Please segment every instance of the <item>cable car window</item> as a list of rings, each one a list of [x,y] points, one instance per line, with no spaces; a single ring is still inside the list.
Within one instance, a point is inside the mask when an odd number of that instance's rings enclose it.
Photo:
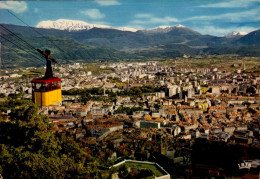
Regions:
[[[48,83],[47,90],[47,91],[51,91],[52,90],[51,85],[51,83]]]
[[[60,89],[61,87],[61,82],[59,82],[61,81],[57,82],[57,89]]]
[[[32,85],[32,90],[35,91],[36,85],[35,87],[35,83],[31,83]]]
[[[41,85],[40,83],[36,83],[36,88],[35,86],[36,91],[40,91]]]
[[[47,84],[43,84],[42,87],[42,92],[46,92],[47,90]]]
[[[53,82],[52,85],[52,89],[54,89],[52,90],[57,89],[57,82]]]

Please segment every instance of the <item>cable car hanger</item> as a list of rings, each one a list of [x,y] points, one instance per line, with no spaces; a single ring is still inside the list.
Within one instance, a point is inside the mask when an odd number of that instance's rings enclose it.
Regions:
[[[46,61],[46,68],[45,77],[46,79],[49,78],[53,77],[53,73],[51,65],[51,62],[58,63],[51,55],[51,51],[47,49],[44,51],[43,51],[39,49],[36,50],[45,57]]]

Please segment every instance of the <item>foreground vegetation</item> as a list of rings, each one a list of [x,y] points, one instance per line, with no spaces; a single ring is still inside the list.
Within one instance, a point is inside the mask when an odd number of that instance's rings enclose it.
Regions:
[[[106,178],[106,174],[101,172],[97,167],[100,163],[88,153],[86,148],[69,136],[63,135],[58,135],[53,132],[53,127],[46,116],[40,115],[38,113],[38,107],[33,104],[32,102],[25,99],[19,99],[19,95],[14,98],[9,98],[5,101],[0,103],[0,153],[0,173],[5,178],[79,178],[77,177],[92,178],[96,177],[101,178]],[[5,115],[6,112],[9,112],[10,119]]]

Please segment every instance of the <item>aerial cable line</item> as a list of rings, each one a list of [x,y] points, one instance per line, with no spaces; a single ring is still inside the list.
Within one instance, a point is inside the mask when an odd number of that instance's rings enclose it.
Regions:
[[[0,25],[0,26],[13,35],[22,41],[26,44],[31,48],[34,50],[36,50],[36,48],[21,38],[13,32],[1,24]]]
[[[6,37],[4,38],[6,38],[10,41],[14,43],[19,46],[19,47],[24,49],[25,50],[29,51],[33,53],[30,47],[29,47],[21,41],[11,34],[9,33],[4,33],[1,35]]]
[[[42,60],[29,51],[22,48],[18,45],[8,39],[1,35],[0,35],[2,38],[11,43],[17,47],[21,50],[32,56],[36,58],[37,59],[32,58],[34,59],[30,59],[30,60],[34,60],[33,62],[37,63],[38,65],[42,66],[43,64]],[[40,62],[36,60],[36,59],[40,60]]]
[[[39,58],[33,54],[29,51],[26,50],[22,48],[18,45],[14,43],[2,35],[0,35],[2,38],[16,46],[20,49],[24,51],[28,54],[34,57],[42,62],[42,59]],[[40,63],[38,62],[37,62],[38,64]]]
[[[38,49],[36,48],[24,40],[13,32],[4,26],[0,24],[1,27],[6,31],[13,35],[27,45],[33,50],[33,54],[35,51],[36,50]],[[21,44],[18,45],[23,46]],[[18,43],[17,41],[16,43]],[[42,56],[44,56],[43,54]]]
[[[34,28],[29,25],[20,18],[15,15],[15,14],[8,10],[7,10],[9,13],[22,22],[27,26],[37,33],[38,34],[42,36],[48,40],[50,42],[57,48],[59,49],[59,51],[65,54],[69,57],[72,58],[70,55],[63,50],[51,40],[49,39],[44,35],[38,31]],[[68,60],[64,59],[68,62],[70,61]]]
[[[1,24],[0,25],[1,27],[5,29],[5,30],[9,32],[13,35],[15,36],[19,39],[25,43],[33,49],[36,50],[36,48],[21,38],[13,32]]]
[[[14,45],[19,46],[19,49],[23,49],[23,51],[27,51],[25,52],[29,54],[29,53],[31,54],[29,55],[34,54],[36,53],[31,50],[21,42],[19,41],[17,41],[17,39],[12,38],[10,34],[5,34],[9,36],[5,36],[5,38],[7,38],[9,40],[8,42],[14,42],[11,44],[16,44]],[[33,60],[42,63],[40,64],[44,64],[40,57],[37,57],[37,55],[33,56],[37,58],[33,58]]]
[[[41,63],[42,61],[42,60],[36,56],[31,52],[22,48],[18,45],[8,39],[1,35],[0,35],[2,38],[11,43],[23,51],[32,56],[39,60],[40,60]],[[32,59],[36,61],[34,62],[37,63],[41,65],[44,63],[41,64],[37,61],[34,59]]]
[[[22,42],[15,38],[16,37],[9,33],[5,33],[1,35],[5,35],[5,37],[9,39],[11,41],[17,45],[18,45],[22,48],[26,50],[31,52],[31,53],[35,53],[34,49],[32,52],[31,48],[30,46],[30,48],[23,43],[23,40]]]
[[[33,58],[33,60],[35,60],[34,62],[38,64],[39,67],[43,65],[43,62],[42,64],[40,63]],[[11,49],[9,46],[1,44],[6,48],[7,48]],[[18,52],[17,49],[12,49],[13,50],[17,52]]]
[[[4,30],[10,34],[14,36],[27,45],[34,51],[33,54],[35,51],[37,49],[30,44],[21,38],[17,35],[7,28],[0,24],[0,25],[3,29]],[[14,41],[18,44],[15,45],[19,44],[19,46],[23,46],[23,44],[21,44],[21,43],[14,40],[12,41]],[[39,59],[38,56],[37,59]],[[40,60],[41,62],[43,61],[41,60]]]

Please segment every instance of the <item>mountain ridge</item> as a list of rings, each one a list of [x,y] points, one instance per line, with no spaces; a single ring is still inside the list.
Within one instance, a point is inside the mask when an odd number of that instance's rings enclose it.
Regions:
[[[60,51],[44,38],[50,39],[54,42],[59,43],[60,48],[63,48],[74,57],[73,60],[81,60],[85,61],[103,59],[113,60],[136,59],[138,58],[143,59],[154,57],[165,58],[169,58],[180,57],[184,55],[232,54],[237,54],[243,56],[260,56],[260,29],[249,33],[241,37],[239,36],[234,38],[220,37],[209,35],[203,35],[191,29],[182,26],[176,27],[158,27],[161,29],[155,29],[155,32],[150,33],[123,31],[116,29],[99,28],[95,27],[88,30],[72,31],[51,29],[35,28],[6,24],[2,24],[7,28],[19,36],[27,41],[35,47],[43,49],[47,48],[53,51],[58,58],[62,59],[66,58]],[[11,60],[18,61],[28,59],[28,54],[21,53],[21,51],[6,41],[2,41],[2,45],[10,47],[14,51],[4,47],[2,50],[3,54],[3,60]],[[12,40],[13,36],[10,36],[0,27],[1,35],[5,35]],[[40,33],[33,32],[32,29],[36,30]]]
[[[233,31],[233,32],[227,34],[223,37],[229,38],[233,38],[240,37],[247,35],[249,33],[243,32]]]
[[[109,28],[103,28],[93,27],[88,30],[71,31],[65,30],[50,29],[38,28],[32,28],[37,31],[41,33],[40,34],[50,36],[66,37],[74,39],[86,44],[94,46],[122,49],[126,47],[133,48],[145,47],[162,45],[173,44],[183,44],[187,45],[191,47],[216,47],[230,45],[256,45],[260,44],[260,39],[259,37],[260,29],[249,33],[242,36],[241,33],[232,33],[237,36],[235,38],[221,37],[209,35],[203,35],[193,30],[183,26],[168,26],[151,29],[152,33],[146,31],[144,32],[140,31],[134,32],[126,31],[122,31],[117,29]],[[7,24],[2,24],[16,33],[24,35],[33,36],[39,36],[39,34],[34,32],[29,27]]]
[[[96,27],[97,28],[110,28],[109,26],[93,24],[90,24],[83,21],[77,20],[59,19],[55,21],[48,20],[46,21],[42,21],[36,25],[36,28],[52,29],[61,30],[68,30],[69,32],[74,31],[88,30]]]
[[[127,31],[136,32],[137,30],[137,29],[126,27],[117,27],[117,28],[106,25],[92,24],[88,23],[84,21],[76,20],[63,19],[59,19],[55,21],[50,20],[44,21],[39,22],[36,26],[36,28],[54,29],[59,30],[68,30],[69,32],[76,31],[82,31],[89,30],[95,28],[110,29],[114,29],[122,31]]]
[[[86,21],[77,20],[63,19],[59,19],[54,21],[50,20],[44,21],[39,22],[36,26],[36,28],[52,29],[61,30],[66,30],[70,32],[75,31],[84,31],[89,30],[94,28],[111,29],[123,31],[137,32],[150,33],[167,33],[172,30],[177,29],[181,29],[181,28],[185,29],[189,29],[188,28],[180,24],[179,25],[169,26],[159,26],[154,28],[146,29],[138,29],[127,27],[113,27],[106,25],[93,24],[85,22]]]
[[[71,32],[76,31],[74,32],[81,31],[87,31],[94,28],[108,29],[112,29],[116,30],[134,32],[140,32],[149,34],[162,33],[167,33],[173,30],[182,30],[184,29],[192,31],[195,33],[202,34],[182,25],[181,24],[169,26],[158,26],[153,28],[143,29],[137,29],[130,27],[114,27],[106,25],[96,24],[87,23],[87,22],[81,20],[63,19],[58,19],[56,20],[50,20],[42,21],[37,24],[35,28],[49,29],[64,30]],[[221,36],[216,36],[219,37],[223,37],[230,38],[239,37],[249,34],[245,32],[233,31],[225,35]]]

